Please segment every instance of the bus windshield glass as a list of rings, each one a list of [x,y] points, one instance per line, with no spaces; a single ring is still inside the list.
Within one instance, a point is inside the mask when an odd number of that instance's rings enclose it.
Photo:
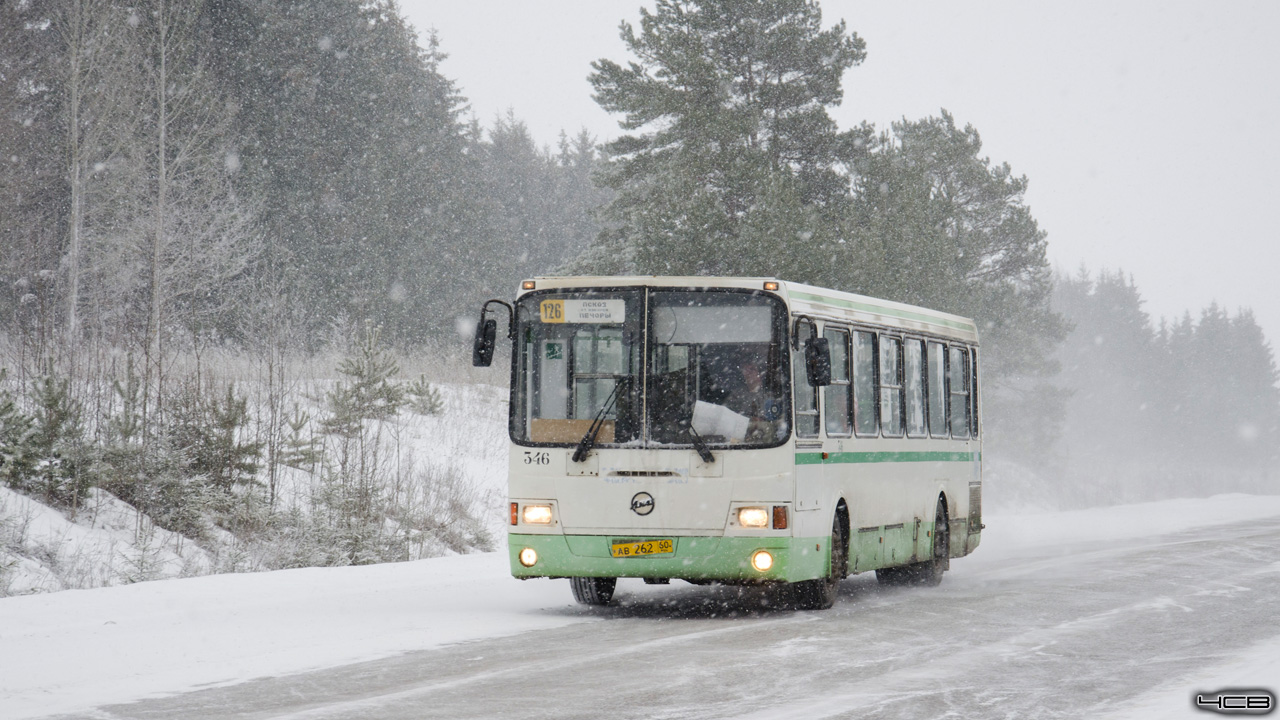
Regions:
[[[599,421],[595,446],[693,446],[698,440],[712,447],[772,447],[786,441],[790,434],[785,344],[786,312],[782,301],[773,296],[754,292],[640,289],[572,290],[532,293],[517,303],[518,332],[510,436],[522,444],[574,445]],[[647,341],[647,363],[642,361]]]
[[[710,446],[774,446],[789,438],[789,406],[784,366],[785,308],[777,298],[760,294],[725,291],[654,291],[650,299],[651,342],[648,382],[648,437],[652,444],[692,444],[695,434]]]

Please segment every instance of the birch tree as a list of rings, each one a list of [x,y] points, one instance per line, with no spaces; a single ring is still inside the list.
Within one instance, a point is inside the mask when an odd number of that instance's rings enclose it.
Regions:
[[[133,150],[134,158],[149,181],[137,206],[133,251],[142,271],[139,278],[145,285],[144,358],[144,427],[151,427],[163,409],[166,343],[174,329],[183,330],[188,338],[197,339],[206,328],[225,319],[237,295],[229,283],[242,278],[258,247],[247,206],[236,197],[229,178],[238,168],[237,154],[226,145],[234,110],[218,92],[201,51],[196,24],[203,3],[199,0],[153,0],[139,9],[136,21],[141,62],[137,71],[146,102],[139,109],[139,130]]]
[[[116,154],[121,129],[117,124],[124,107],[122,101],[128,94],[126,71],[130,56],[129,11],[110,0],[63,0],[51,15],[52,25],[62,49],[61,87],[65,128],[65,166],[69,211],[66,225],[65,276],[65,334],[68,362],[74,372],[80,336],[81,268],[85,242],[87,204],[92,176],[103,172]]]

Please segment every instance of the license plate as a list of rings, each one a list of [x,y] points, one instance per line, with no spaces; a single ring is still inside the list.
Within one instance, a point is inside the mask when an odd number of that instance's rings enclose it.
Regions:
[[[645,540],[626,540],[616,541],[611,544],[611,556],[617,558],[634,557],[661,554],[669,554],[674,552],[674,541],[670,539],[649,539]]]

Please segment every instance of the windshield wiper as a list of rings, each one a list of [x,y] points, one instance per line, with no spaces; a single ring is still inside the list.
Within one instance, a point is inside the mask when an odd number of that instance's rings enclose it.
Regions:
[[[693,427],[691,420],[687,428],[693,440],[693,445],[703,462],[707,464],[713,464],[715,459],[704,439],[697,432]]]
[[[596,441],[599,432],[603,425],[604,418],[614,405],[616,401],[621,383],[615,382],[613,390],[605,404],[597,414],[588,431],[579,442],[574,453],[571,458],[573,462],[583,462]]]

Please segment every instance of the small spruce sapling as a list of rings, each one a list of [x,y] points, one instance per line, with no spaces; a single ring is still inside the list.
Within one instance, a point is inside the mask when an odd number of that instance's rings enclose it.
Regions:
[[[13,396],[8,390],[0,389],[0,478],[9,486],[15,488],[23,488],[28,481],[33,469],[33,458],[36,454],[34,443],[34,421],[19,408]],[[0,384],[7,379],[7,372],[0,368]]]
[[[410,383],[407,388],[407,392],[410,398],[409,405],[411,409],[419,414],[428,416],[439,414],[443,409],[443,402],[438,390],[427,381],[424,375],[420,375],[418,379]]]
[[[91,463],[83,439],[82,414],[80,404],[71,396],[69,380],[47,375],[36,381],[34,391],[35,410],[32,443],[37,461],[36,473],[32,480],[34,487],[47,501],[60,506],[76,507],[91,485],[89,469]]]
[[[324,457],[317,438],[306,431],[311,419],[311,414],[301,409],[295,404],[291,415],[284,419],[290,430],[285,440],[280,462],[284,465],[309,472],[314,472],[316,466]]]
[[[380,346],[380,329],[371,327],[366,329],[365,337],[355,355],[341,360],[337,371],[348,378],[327,394],[330,416],[321,422],[326,432],[350,438],[359,435],[363,420],[385,420],[395,416],[407,400],[404,386],[391,380],[399,371],[399,366],[389,352]]]

